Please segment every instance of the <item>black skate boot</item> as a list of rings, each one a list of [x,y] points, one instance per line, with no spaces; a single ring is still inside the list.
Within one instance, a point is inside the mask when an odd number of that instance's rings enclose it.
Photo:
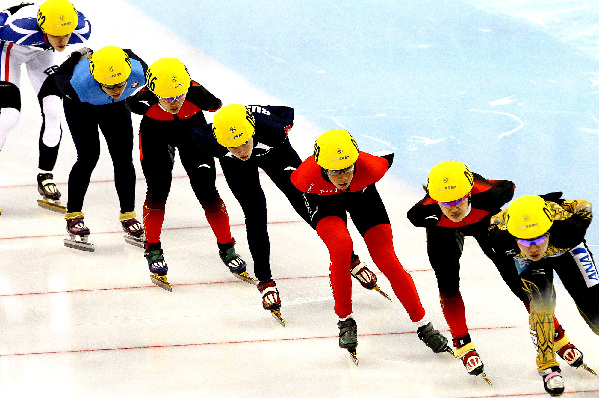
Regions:
[[[447,345],[447,338],[434,328],[431,322],[428,322],[426,325],[422,326],[417,329],[417,334],[418,338],[422,341],[432,350],[436,353],[447,352],[451,352],[451,349]]]
[[[172,285],[167,282],[167,277],[168,267],[164,259],[163,253],[163,249],[158,249],[154,250],[145,250],[144,256],[147,260],[149,269],[151,273],[151,278],[153,283],[160,287],[164,289],[172,292]]]
[[[257,286],[262,295],[263,308],[270,311],[275,319],[283,326],[285,326],[285,321],[282,317],[280,311],[281,306],[281,302],[278,290],[276,287],[276,283],[272,280],[265,282],[260,282]]]
[[[358,256],[352,253],[351,269],[351,273],[354,278],[359,281],[362,286],[367,289],[372,290],[376,290],[383,296],[389,300],[392,299],[384,292],[383,292],[377,284],[377,277],[366,265],[361,262]]]
[[[357,337],[357,325],[354,319],[350,317],[344,320],[340,320],[337,324],[339,328],[339,347],[342,348],[347,349],[350,354],[352,359],[356,366],[358,365],[359,361],[356,355],[356,349],[358,344]]]
[[[596,375],[596,372],[585,364],[583,358],[583,354],[575,345],[571,343],[569,338],[565,332],[561,325],[555,330],[554,348],[557,354],[573,368],[577,368],[581,367],[592,374]]]
[[[121,213],[120,217],[120,221],[123,229],[126,233],[125,238],[126,242],[139,247],[144,247],[145,233],[143,224],[137,220],[135,212],[129,212],[125,213]]]
[[[88,242],[88,238],[90,231],[85,225],[83,219],[83,213],[79,212],[74,212],[70,213],[66,213],[65,216],[67,224],[66,228],[69,235],[69,239],[64,239],[64,246],[85,251],[94,251],[95,249],[94,245]]]
[[[232,242],[225,244],[218,244],[219,250],[219,255],[224,264],[228,267],[231,273],[236,277],[240,279],[245,282],[256,285],[258,282],[247,273],[246,268],[246,264],[244,260],[235,252],[234,245],[235,241],[233,240]]]
[[[561,396],[564,391],[564,384],[563,379],[561,375],[561,369],[558,367],[553,367],[539,371],[539,375],[542,377],[544,383],[544,387],[547,392],[552,396]]]
[[[476,352],[474,344],[472,342],[469,334],[468,334],[462,338],[457,339],[453,339],[453,343],[456,349],[454,356],[462,361],[463,364],[469,374],[475,376],[481,375],[482,378],[490,385],[492,385],[491,381],[489,380],[484,372],[484,365],[477,352]]]
[[[37,176],[38,191],[43,199],[37,201],[39,206],[50,210],[59,212],[64,213],[66,212],[66,207],[61,205],[59,200],[61,196],[61,194],[58,190],[53,180],[53,173],[39,173]]]

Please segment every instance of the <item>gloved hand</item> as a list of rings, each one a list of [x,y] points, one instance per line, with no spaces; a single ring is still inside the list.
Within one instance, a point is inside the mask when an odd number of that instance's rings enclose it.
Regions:
[[[561,198],[563,194],[562,192],[553,192],[541,195],[538,195],[546,201],[549,201],[554,202],[558,204],[564,203],[564,199]]]
[[[71,56],[75,55],[77,52],[77,54],[79,57],[80,58],[87,58],[89,59],[93,53],[93,50],[87,47],[83,47],[71,53]]]

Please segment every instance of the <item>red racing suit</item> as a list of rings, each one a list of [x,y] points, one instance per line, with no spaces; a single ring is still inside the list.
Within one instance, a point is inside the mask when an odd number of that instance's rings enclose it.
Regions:
[[[412,278],[403,268],[396,255],[393,245],[393,238],[389,217],[375,185],[385,174],[391,165],[393,155],[376,156],[365,152],[360,152],[355,166],[354,176],[348,189],[341,191],[334,186],[312,156],[305,160],[291,175],[291,181],[300,191],[304,192],[312,224],[327,247],[330,255],[330,279],[334,297],[336,314],[343,319],[352,313],[351,285],[352,281],[350,267],[353,244],[347,226],[347,217],[348,213],[365,241],[372,259],[381,272],[389,279],[395,294],[407,311],[412,321],[417,322],[424,318],[425,313]]]

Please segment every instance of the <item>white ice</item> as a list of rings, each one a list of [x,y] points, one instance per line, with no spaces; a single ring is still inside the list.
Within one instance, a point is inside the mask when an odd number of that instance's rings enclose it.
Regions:
[[[281,295],[287,326],[283,328],[262,307],[258,289],[233,278],[218,258],[215,240],[181,166],[177,163],[162,235],[172,294],[151,284],[143,250],[125,243],[120,228],[112,165],[104,144],[83,208],[96,250],[93,254],[64,248],[65,222],[60,215],[37,207],[35,181],[40,118],[35,97],[27,81],[22,82],[23,114],[17,129],[10,134],[1,155],[0,196],[0,270],[0,397],[11,397],[417,397],[546,397],[541,380],[536,372],[535,355],[528,330],[527,313],[474,242],[468,239],[462,261],[461,282],[470,332],[493,386],[467,374],[461,363],[447,354],[434,354],[419,341],[408,316],[394,296],[392,303],[354,283],[354,315],[359,328],[359,367],[354,366],[345,350],[338,348],[336,320],[328,277],[328,252],[318,237],[296,214],[266,176],[263,181],[268,201],[273,273]],[[149,62],[166,55],[183,58],[196,79],[210,82],[209,88],[226,102],[269,104],[281,103],[184,43],[148,19],[126,3],[115,0],[85,3],[85,12],[95,20],[91,48],[113,44],[132,49]],[[411,227],[404,214],[422,195],[388,176],[378,185],[391,217],[398,258],[412,275],[431,321],[449,337],[448,329],[441,312],[435,278],[426,258],[424,231]],[[559,283],[557,314],[575,344],[584,351],[588,365],[599,370],[599,341],[580,317],[573,302]],[[568,396],[599,397],[599,377],[562,365]],[[216,181],[229,212],[238,250],[249,262],[242,211],[219,174]],[[68,174],[76,156],[66,123],[54,179],[66,197]],[[301,156],[306,157],[319,128],[299,116],[290,134]],[[388,280],[375,268],[356,230],[352,229],[357,254],[377,272],[381,289],[392,295]],[[146,188],[135,148],[134,159],[137,171],[136,209],[140,217]],[[121,15],[128,15],[127,31],[120,23]]]

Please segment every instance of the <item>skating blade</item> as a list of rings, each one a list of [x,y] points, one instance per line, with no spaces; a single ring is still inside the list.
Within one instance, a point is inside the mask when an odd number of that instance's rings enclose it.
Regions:
[[[357,358],[356,351],[348,351],[352,360],[357,367],[359,363],[359,359]]]
[[[286,326],[285,324],[285,320],[283,319],[281,315],[280,310],[273,310],[275,311],[271,311],[272,316],[284,327]]]
[[[139,248],[144,248],[145,236],[143,235],[140,237],[134,237],[130,235],[125,235],[124,237],[126,242],[134,246],[141,247]]]
[[[66,207],[61,205],[59,201],[52,201],[48,199],[45,199],[41,200],[37,200],[38,205],[43,208],[53,211],[61,213],[66,213]]]
[[[154,284],[162,288],[171,292],[172,292],[172,286],[171,284],[167,282],[167,277],[165,276],[160,276],[153,274],[151,274],[151,279]]]
[[[81,240],[77,240],[73,235],[71,238],[65,239],[64,240],[64,245],[67,247],[79,250],[86,251],[94,252],[95,248],[93,244],[88,242],[87,241],[87,237],[85,237],[85,241]]]
[[[233,276],[245,282],[253,285],[257,285],[258,284],[257,280],[256,280],[250,276],[247,272],[248,271],[245,271],[241,273],[236,273],[232,272]]]
[[[490,385],[492,386],[492,382],[488,379],[485,373],[483,373],[485,372],[481,373],[481,377]]]
[[[382,296],[386,298],[390,301],[392,301],[390,297],[383,291],[382,291],[378,285],[376,285],[372,288],[381,294]]]
[[[593,369],[589,367],[585,364],[583,363],[581,366],[583,369],[594,375],[598,375],[597,374]]]
[[[452,350],[448,345],[444,351],[450,353],[455,359],[455,354],[453,350]]]

